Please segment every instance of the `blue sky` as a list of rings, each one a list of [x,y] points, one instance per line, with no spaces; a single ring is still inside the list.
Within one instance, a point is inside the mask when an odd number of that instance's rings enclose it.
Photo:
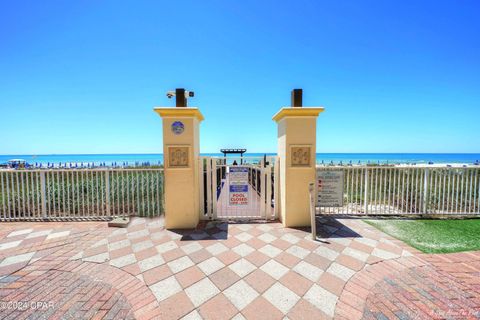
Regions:
[[[291,88],[304,88],[304,106],[323,106],[327,109],[318,119],[317,152],[480,152],[480,3],[476,1],[224,1],[2,1],[0,9],[0,154],[105,153],[161,153],[161,119],[151,110],[155,106],[170,106],[175,102],[165,97],[166,91],[179,87],[195,90],[196,96],[188,104],[200,107],[206,119],[201,126],[201,152],[214,152],[223,147],[244,147],[253,152],[276,152],[276,125],[270,118],[280,107],[289,105]]]

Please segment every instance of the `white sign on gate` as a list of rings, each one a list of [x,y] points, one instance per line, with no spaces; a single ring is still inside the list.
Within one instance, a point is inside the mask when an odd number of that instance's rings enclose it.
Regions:
[[[342,207],[344,198],[344,174],[343,170],[317,170],[317,188],[318,192],[317,201],[317,205],[320,207]]]
[[[229,204],[232,206],[247,206],[249,201],[248,196],[248,167],[239,167],[233,166],[229,168]]]

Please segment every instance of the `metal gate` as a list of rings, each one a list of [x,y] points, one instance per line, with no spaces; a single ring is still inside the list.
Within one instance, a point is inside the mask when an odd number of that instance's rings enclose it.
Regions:
[[[275,164],[277,157],[262,157],[200,157],[199,165],[200,173],[200,181],[201,191],[200,198],[201,218],[205,220],[222,219],[232,220],[237,219],[242,220],[249,219],[271,220],[277,218],[277,209],[275,192],[279,192],[277,176],[274,172],[279,169]]]

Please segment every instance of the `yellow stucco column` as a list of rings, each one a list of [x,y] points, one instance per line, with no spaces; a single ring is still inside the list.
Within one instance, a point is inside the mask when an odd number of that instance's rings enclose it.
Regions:
[[[164,174],[165,178],[164,184],[165,206],[165,223],[167,229],[174,229],[195,228],[199,221],[200,210],[199,199],[200,195],[199,174],[199,124],[204,119],[203,116],[197,108],[190,107],[186,108],[158,107],[153,109],[162,117],[163,129]]]
[[[315,181],[316,170],[315,166],[316,156],[316,122],[318,115],[325,109],[322,107],[284,107],[274,115],[273,120],[277,122],[278,126],[278,153],[280,165],[280,192],[279,196],[280,214],[280,219],[285,227],[297,227],[310,226],[311,222],[310,217],[309,183]]]

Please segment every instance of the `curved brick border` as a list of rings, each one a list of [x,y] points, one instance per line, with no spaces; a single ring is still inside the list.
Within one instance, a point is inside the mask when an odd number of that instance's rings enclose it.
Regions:
[[[347,320],[362,319],[365,305],[372,288],[385,277],[405,270],[414,267],[428,265],[428,262],[414,256],[410,257],[404,257],[392,260],[387,260],[371,265],[367,265],[360,271],[355,274],[346,284],[338,300],[335,311],[335,319],[343,319]]]
[[[3,279],[0,285],[2,290],[2,304],[0,308],[1,319],[29,319],[33,318],[44,319],[107,319],[130,320],[134,318],[132,307],[123,294],[106,282],[100,281],[91,275],[87,275],[54,269],[44,271],[34,271],[29,274],[22,275],[18,273]]]
[[[40,273],[52,270],[56,270],[86,276],[94,280],[98,280],[107,284],[120,293],[132,307],[132,311],[136,319],[149,319],[158,309],[159,305],[154,295],[144,282],[124,270],[105,264],[100,264],[78,260],[71,260],[74,255],[107,236],[112,232],[104,223],[94,222],[79,226],[64,226],[60,228],[70,230],[69,236],[50,240],[43,237],[29,243],[22,243],[22,246],[5,250],[0,254],[0,258],[14,254],[34,253],[31,259],[5,267],[0,269],[2,275],[14,274],[20,276],[36,272]],[[57,225],[53,225],[48,229],[60,229]],[[11,227],[4,235],[12,232]],[[31,226],[23,226],[27,228]]]
[[[468,252],[464,252],[444,254],[424,254],[418,255],[423,259],[434,265],[440,269],[444,271],[455,273],[459,272],[463,273],[480,272],[480,251],[472,251]]]
[[[66,264],[58,268],[58,270],[67,271],[78,274],[89,276],[109,284],[121,293],[131,305],[136,319],[150,319],[149,313],[159,307],[159,305],[155,297],[149,288],[141,280],[122,270],[112,266],[87,262],[71,261]]]

